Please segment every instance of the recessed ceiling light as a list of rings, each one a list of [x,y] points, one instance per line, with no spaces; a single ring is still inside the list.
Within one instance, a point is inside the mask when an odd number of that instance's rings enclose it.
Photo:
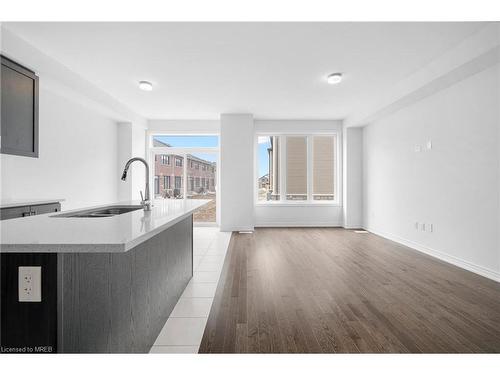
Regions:
[[[139,83],[139,87],[141,90],[148,91],[152,91],[153,87],[152,83],[147,81],[140,81]]]
[[[332,84],[337,84],[341,82],[342,80],[342,73],[333,73],[329,75],[328,74],[327,81],[328,83],[334,85]]]

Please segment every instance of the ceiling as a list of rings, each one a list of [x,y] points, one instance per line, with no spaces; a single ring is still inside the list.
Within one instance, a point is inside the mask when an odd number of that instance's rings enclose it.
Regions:
[[[224,112],[253,113],[255,118],[312,119],[342,119],[348,116],[363,102],[392,87],[399,81],[427,64],[482,27],[482,23],[4,23],[3,26],[105,91],[137,113],[149,119],[172,119],[185,118],[216,119]],[[344,82],[335,86],[326,84],[326,76],[333,72],[343,72]],[[139,80],[148,80],[154,84],[153,92],[145,92],[138,89]]]

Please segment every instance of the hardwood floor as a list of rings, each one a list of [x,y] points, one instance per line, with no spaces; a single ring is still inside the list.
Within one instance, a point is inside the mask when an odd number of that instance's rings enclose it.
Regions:
[[[500,352],[500,284],[443,262],[372,234],[357,234],[352,231],[334,228],[267,228],[256,230],[254,234],[233,234],[215,297],[199,351],[205,353],[372,353]]]

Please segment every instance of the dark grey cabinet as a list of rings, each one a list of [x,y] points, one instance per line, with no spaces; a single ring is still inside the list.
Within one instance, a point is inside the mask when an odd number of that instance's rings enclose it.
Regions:
[[[28,206],[24,206],[4,208],[0,209],[0,220],[4,220],[29,216],[44,214],[54,212],[58,212],[62,209],[60,203],[52,203],[48,204],[34,205]]]
[[[0,153],[32,157],[38,157],[38,105],[39,87],[38,78],[34,72],[11,60],[3,56],[0,56],[1,64],[1,138]]]
[[[57,254],[37,253],[0,253],[0,287],[1,291],[0,308],[0,352],[6,353],[13,349],[29,347],[34,349],[36,353],[55,352],[57,347]],[[21,303],[18,299],[18,266],[42,266],[42,302]],[[59,201],[54,203],[2,208],[0,212],[0,219],[3,220],[43,214],[60,211],[61,207]]]

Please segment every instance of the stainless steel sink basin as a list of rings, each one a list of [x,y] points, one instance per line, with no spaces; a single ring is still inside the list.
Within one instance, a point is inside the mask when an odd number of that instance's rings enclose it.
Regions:
[[[50,216],[56,218],[99,218],[115,216],[133,211],[142,209],[143,207],[140,205],[115,205],[111,206],[95,209],[78,211],[73,212]]]

